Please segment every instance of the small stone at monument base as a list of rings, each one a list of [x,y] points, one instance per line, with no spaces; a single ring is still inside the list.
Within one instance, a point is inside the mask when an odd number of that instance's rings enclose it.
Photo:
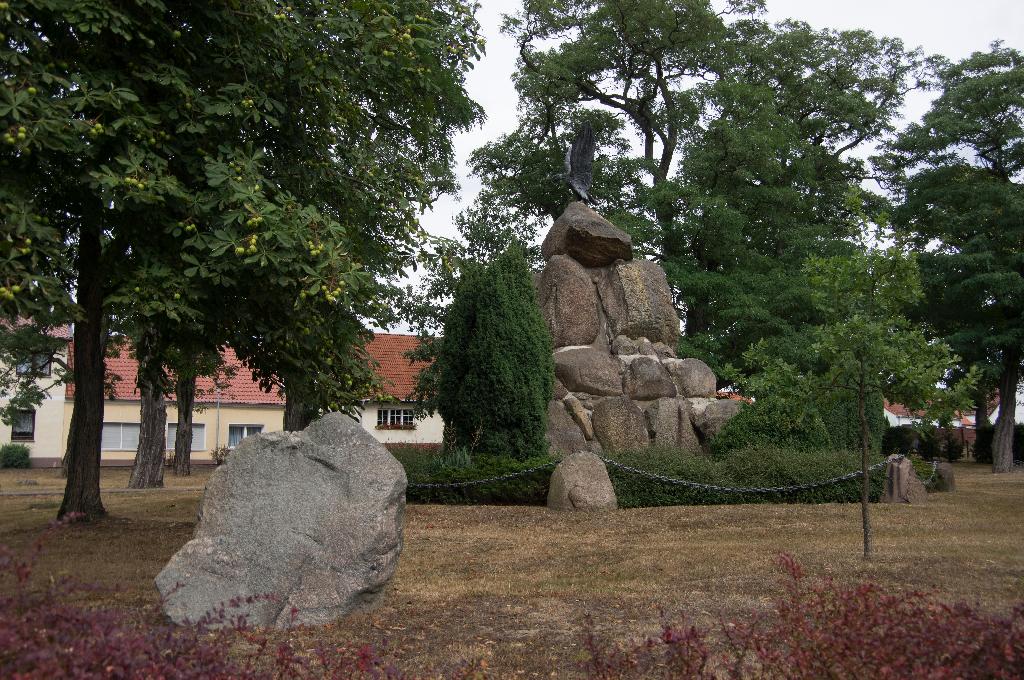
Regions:
[[[955,491],[955,481],[953,465],[950,462],[942,461],[937,463],[936,475],[934,482],[933,489],[938,492],[951,492]]]
[[[592,511],[613,510],[617,508],[617,499],[605,465],[594,453],[580,451],[567,456],[559,463],[551,477],[547,502],[548,509],[565,511]]]
[[[247,437],[211,476],[203,496],[194,537],[176,553],[155,579],[166,615],[176,623],[194,623],[224,604],[227,619],[243,617],[249,625],[282,627],[325,624],[374,605],[396,569],[401,548],[406,484],[405,472],[396,459],[352,418],[335,412],[316,421],[302,432],[277,432]],[[213,626],[230,623],[214,620]]]
[[[906,458],[893,458],[889,459],[886,469],[886,477],[883,495],[881,501],[885,503],[899,503],[922,504],[927,502],[927,491],[923,483],[917,475],[910,460]]]

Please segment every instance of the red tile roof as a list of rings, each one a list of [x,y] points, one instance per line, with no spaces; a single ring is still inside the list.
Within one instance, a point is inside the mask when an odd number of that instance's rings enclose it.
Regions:
[[[923,411],[912,412],[904,405],[896,403],[892,403],[885,399],[884,404],[884,409],[893,415],[899,417],[915,419],[921,419],[925,415]],[[956,419],[960,420],[963,425],[971,427],[974,423],[974,415],[966,412],[957,412],[953,415]]]
[[[56,326],[49,329],[45,334],[50,338],[62,340],[72,340],[72,327],[66,323],[62,325]],[[13,322],[5,321],[0,322],[6,327],[11,327],[18,328],[31,325],[31,319],[23,317],[17,317]]]
[[[392,397],[399,400],[408,400],[414,390],[416,378],[421,370],[429,364],[422,362],[410,363],[409,359],[403,355],[419,346],[419,338],[414,335],[376,333],[371,341],[367,346],[367,350],[371,357],[378,362],[377,372],[384,382],[385,390]]]
[[[394,398],[400,400],[408,399],[414,389],[416,376],[427,364],[419,362],[412,366],[404,354],[418,346],[419,341],[416,336],[381,333],[376,333],[367,347],[368,354],[379,363],[377,371],[384,383],[385,391]],[[219,395],[221,404],[274,405],[284,405],[284,398],[276,388],[269,393],[263,391],[257,382],[253,380],[251,371],[240,362],[231,348],[224,351],[225,364],[234,370],[234,375],[229,378],[221,377]],[[116,356],[106,358],[106,373],[114,382],[114,398],[122,400],[138,400],[140,396],[136,385],[138,364],[126,346]],[[203,377],[197,380],[196,402],[211,404],[217,402],[217,387],[212,379]],[[74,398],[74,383],[66,385],[66,398]],[[73,343],[68,355],[73,356]]]
[[[233,350],[229,348],[224,351],[225,365],[233,370],[233,375],[229,377],[221,376],[219,380],[219,396],[221,404],[272,405],[284,405],[284,398],[276,389],[268,393],[263,391],[257,382],[253,380],[252,373],[237,358]],[[122,347],[117,355],[105,359],[107,379],[113,382],[113,398],[120,400],[138,400],[140,397],[137,385],[138,362],[127,347]],[[195,401],[199,403],[212,404],[217,402],[218,389],[212,378],[202,377],[197,380]],[[74,383],[66,386],[66,398],[74,398]],[[73,357],[73,349],[68,351]]]

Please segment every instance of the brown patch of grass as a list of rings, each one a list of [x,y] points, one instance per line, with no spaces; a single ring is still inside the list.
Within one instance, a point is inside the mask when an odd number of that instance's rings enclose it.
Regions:
[[[30,493],[63,492],[65,483],[59,468],[37,468],[33,469],[0,469],[0,492],[25,492]],[[191,475],[178,477],[171,469],[166,467],[164,477],[164,488],[187,488],[204,487],[215,466],[193,466]],[[127,489],[131,468],[127,466],[101,467],[100,485],[102,489]]]
[[[1004,612],[1024,596],[1024,474],[991,475],[986,466],[956,465],[958,492],[932,495],[923,506],[872,505],[876,559],[862,560],[859,505],[775,505],[697,506],[631,510],[589,515],[557,513],[533,507],[411,505],[407,510],[404,549],[399,568],[380,609],[298,635],[346,643],[365,642],[389,646],[393,657],[406,668],[443,667],[453,659],[485,658],[499,676],[565,674],[574,669],[581,655],[580,632],[585,615],[592,615],[597,630],[618,638],[634,638],[655,632],[661,611],[676,619],[682,612],[704,625],[714,625],[720,616],[741,616],[769,606],[780,577],[774,559],[783,550],[796,556],[812,575],[829,575],[842,582],[873,580],[892,590],[934,590],[942,600],[976,603],[986,610]],[[44,555],[40,571],[62,572],[119,589],[89,597],[137,611],[158,603],[152,580],[166,561],[191,535],[200,493],[172,492],[107,495],[104,500],[111,517],[58,533]],[[0,497],[0,543],[24,547],[55,514],[56,506],[38,507],[50,498]]]

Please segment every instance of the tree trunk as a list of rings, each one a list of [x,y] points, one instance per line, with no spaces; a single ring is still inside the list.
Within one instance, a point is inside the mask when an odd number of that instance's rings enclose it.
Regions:
[[[286,390],[286,400],[284,418],[284,431],[300,431],[305,429],[313,420],[313,414],[304,401],[291,397]]]
[[[81,514],[90,519],[104,515],[105,511],[101,501],[99,484],[102,428],[103,424],[105,370],[103,332],[103,286],[101,276],[101,245],[99,228],[82,228],[79,238],[77,302],[84,315],[75,323],[73,361],[75,395],[65,459],[67,478],[63,500],[58,512],[59,518],[71,513]]]
[[[180,378],[176,381],[175,389],[177,405],[177,426],[173,466],[175,475],[184,476],[190,475],[190,463],[192,432],[192,421],[196,382],[196,377]]]
[[[1016,395],[1020,374],[1020,351],[1004,353],[1003,369],[999,384],[999,415],[996,422],[993,438],[993,473],[1002,473],[1011,472],[1013,468],[1013,444],[1016,409]]]
[[[981,427],[990,425],[989,410],[989,393],[987,388],[979,387],[975,399],[975,427]]]
[[[140,376],[141,407],[140,428],[138,447],[128,486],[135,489],[163,487],[163,479],[166,423],[167,419],[165,398],[159,382],[155,383]]]
[[[869,455],[870,433],[865,413],[866,391],[862,384],[858,392],[858,413],[860,425],[861,443],[861,467],[862,473],[861,502],[863,533],[863,550],[865,559],[870,559],[872,554],[872,539],[869,512],[869,494],[870,490],[869,467]]]

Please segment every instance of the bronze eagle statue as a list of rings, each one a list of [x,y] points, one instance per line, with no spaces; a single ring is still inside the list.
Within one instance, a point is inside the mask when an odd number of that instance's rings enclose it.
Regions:
[[[591,198],[589,194],[593,177],[592,169],[595,151],[596,147],[593,130],[589,122],[585,122],[567,152],[565,158],[566,180],[577,199],[590,204]]]

